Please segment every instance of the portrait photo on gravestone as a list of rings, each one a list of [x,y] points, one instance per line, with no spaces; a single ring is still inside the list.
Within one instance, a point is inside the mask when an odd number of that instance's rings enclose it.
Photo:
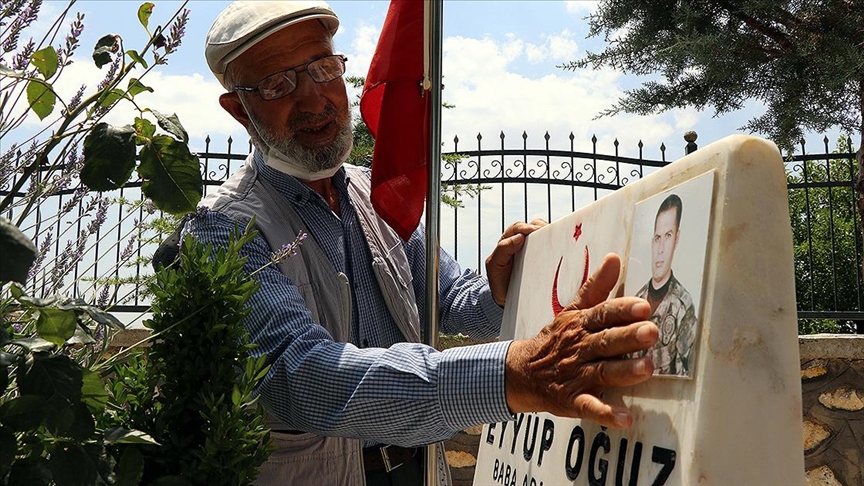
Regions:
[[[641,352],[640,356],[651,354],[655,365],[654,374],[658,376],[692,378],[700,325],[700,309],[714,179],[714,172],[709,172],[635,204],[625,287],[625,294],[647,299],[651,308],[651,319],[660,329],[660,337],[654,348]]]

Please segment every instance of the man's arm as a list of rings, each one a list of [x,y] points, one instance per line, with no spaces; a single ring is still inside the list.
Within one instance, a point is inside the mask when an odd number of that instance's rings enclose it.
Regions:
[[[318,434],[360,438],[400,445],[418,445],[446,439],[465,427],[481,423],[508,420],[510,416],[504,395],[504,360],[509,343],[495,343],[439,352],[422,344],[401,343],[387,348],[360,349],[348,343],[335,342],[325,329],[315,324],[297,288],[273,265],[255,273],[270,260],[270,247],[258,236],[242,251],[247,258],[246,269],[261,286],[248,303],[250,313],[245,322],[256,348],[251,351],[255,355],[267,354],[271,370],[257,389],[263,400],[288,429],[313,432]],[[217,247],[224,245],[236,223],[224,215],[211,212],[189,224],[188,231],[200,239]]]

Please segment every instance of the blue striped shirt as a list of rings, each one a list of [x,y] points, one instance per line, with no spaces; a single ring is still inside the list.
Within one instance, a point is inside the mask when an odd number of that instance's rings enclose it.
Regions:
[[[352,287],[352,339],[350,343],[335,342],[326,330],[315,323],[297,288],[273,265],[253,275],[261,286],[248,303],[251,311],[245,322],[256,348],[251,351],[254,355],[267,354],[271,369],[257,389],[266,405],[289,429],[363,439],[369,444],[378,443],[413,446],[444,440],[467,426],[511,419],[504,396],[504,359],[510,342],[500,342],[438,351],[424,344],[406,343],[388,310],[372,271],[371,255],[347,191],[349,181],[343,168],[332,179],[340,199],[340,215],[336,215],[319,195],[299,181],[267,166],[256,152],[255,161],[259,174],[276,188],[297,211],[336,270],[347,275]],[[486,279],[460,267],[444,250],[440,253],[439,306],[440,329],[448,334],[460,332],[476,338],[489,338],[498,334],[503,310],[492,299]],[[185,231],[216,247],[224,246],[237,222],[219,212],[209,212],[187,223]],[[425,312],[425,240],[422,226],[403,244],[413,273],[413,286],[422,322]],[[268,263],[273,250],[260,235],[245,247],[246,271],[250,274]]]

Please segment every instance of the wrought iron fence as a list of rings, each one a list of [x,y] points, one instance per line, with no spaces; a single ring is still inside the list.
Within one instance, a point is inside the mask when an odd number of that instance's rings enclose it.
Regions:
[[[446,150],[442,167],[442,197],[451,204],[441,210],[441,245],[464,266],[483,271],[482,259],[490,252],[502,231],[513,221],[542,218],[551,222],[668,164],[666,145],[648,149],[640,141],[630,154],[624,155],[617,140],[611,142],[611,153],[600,153],[596,136],[580,150],[572,133],[562,147],[556,147],[548,133],[538,145],[524,132],[514,145],[502,132],[491,143],[478,134],[468,147],[456,137]],[[40,260],[31,272],[28,288],[35,296],[58,292],[81,297],[134,319],[149,310],[149,299],[141,282],[151,275],[150,256],[164,236],[177,224],[141,200],[140,183],[131,183],[125,189],[92,195],[81,188],[62,188],[44,197],[40,206],[21,226],[40,249]],[[796,287],[799,319],[803,327],[832,323],[838,332],[864,331],[864,288],[861,272],[862,254],[859,216],[855,210],[853,181],[858,173],[850,140],[842,140],[832,154],[827,137],[818,153],[808,154],[805,145],[786,162],[791,218],[795,248]],[[209,136],[199,156],[206,192],[220,184],[241,165],[250,147],[246,142],[238,152],[229,138],[226,152],[213,152]],[[0,196],[5,196],[15,181],[13,176],[0,185]],[[45,183],[37,173],[30,187]],[[2,216],[15,221],[15,207]],[[691,139],[687,152],[696,148]]]

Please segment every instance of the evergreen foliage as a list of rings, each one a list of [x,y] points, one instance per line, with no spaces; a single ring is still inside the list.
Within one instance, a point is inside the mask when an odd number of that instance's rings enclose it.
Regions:
[[[606,66],[637,75],[660,74],[660,79],[645,81],[640,88],[628,91],[618,103],[603,113],[609,115],[621,112],[648,114],[691,105],[700,109],[711,106],[717,115],[741,109],[747,100],[754,99],[765,104],[766,113],[750,120],[743,129],[765,135],[783,148],[791,148],[806,131],[822,132],[836,126],[852,133],[861,133],[864,95],[864,7],[860,0],[605,0],[589,18],[589,36],[603,36],[608,44],[604,51],[592,53],[563,67],[569,69]]]

